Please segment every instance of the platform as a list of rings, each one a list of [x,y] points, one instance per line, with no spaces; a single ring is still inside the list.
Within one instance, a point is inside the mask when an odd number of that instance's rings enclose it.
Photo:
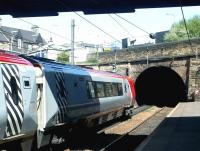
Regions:
[[[200,102],[189,102],[187,103],[179,103],[174,109],[166,118],[156,130],[135,150],[138,151],[200,151]]]

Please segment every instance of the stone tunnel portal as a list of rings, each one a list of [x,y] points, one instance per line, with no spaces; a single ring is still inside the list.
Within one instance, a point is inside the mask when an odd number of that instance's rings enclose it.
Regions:
[[[138,104],[141,105],[145,104],[148,105],[154,105],[162,107],[163,106],[173,107],[179,102],[183,102],[187,100],[187,97],[186,86],[182,79],[175,71],[170,68],[162,66],[154,66],[156,67],[151,67],[145,70],[140,74],[136,80],[135,84],[136,92],[136,99]]]

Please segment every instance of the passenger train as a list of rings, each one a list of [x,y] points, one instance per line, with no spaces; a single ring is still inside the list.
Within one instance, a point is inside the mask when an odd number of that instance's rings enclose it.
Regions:
[[[16,141],[23,143],[29,138],[34,141],[36,140],[37,148],[39,148],[48,144],[52,141],[52,136],[56,134],[58,130],[62,129],[66,130],[71,128],[78,123],[83,124],[88,127],[92,127],[122,116],[130,114],[133,109],[133,105],[135,102],[135,92],[133,80],[128,77],[113,73],[84,68],[77,66],[68,65],[42,58],[30,56],[21,56],[0,52],[0,94],[1,98],[0,107],[0,144],[5,147],[5,144]]]

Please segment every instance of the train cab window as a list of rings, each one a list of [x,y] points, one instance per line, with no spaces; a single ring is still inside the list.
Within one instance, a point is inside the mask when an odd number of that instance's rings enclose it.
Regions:
[[[19,101],[18,90],[18,86],[16,80],[14,76],[11,76],[10,82],[11,88],[11,96],[15,105],[18,105]]]
[[[24,89],[30,89],[31,88],[30,81],[30,77],[23,77],[23,85]]]
[[[94,83],[90,81],[88,81],[87,84],[87,91],[88,97],[89,99],[96,98],[95,94]]]
[[[24,85],[25,87],[29,87],[30,86],[30,82],[28,81],[24,81]]]
[[[118,90],[117,83],[112,83],[112,90],[113,96],[118,96]]]
[[[102,82],[96,82],[97,96],[99,98],[105,97],[104,83]]]
[[[107,83],[109,82],[105,83],[105,93],[106,97],[110,97],[113,96],[112,88],[111,83]]]
[[[119,96],[123,95],[123,91],[122,84],[120,83],[118,83],[118,96]]]

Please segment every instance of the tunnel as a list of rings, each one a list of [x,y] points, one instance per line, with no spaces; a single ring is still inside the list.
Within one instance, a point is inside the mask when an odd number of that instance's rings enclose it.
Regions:
[[[155,105],[160,107],[169,106],[167,107],[172,107],[176,106],[178,102],[185,102],[187,99],[187,95],[186,86],[184,82],[180,76],[173,70],[170,68],[162,66],[154,66],[156,67],[151,67],[143,71],[138,77],[135,82],[136,96],[136,98],[138,105]]]

